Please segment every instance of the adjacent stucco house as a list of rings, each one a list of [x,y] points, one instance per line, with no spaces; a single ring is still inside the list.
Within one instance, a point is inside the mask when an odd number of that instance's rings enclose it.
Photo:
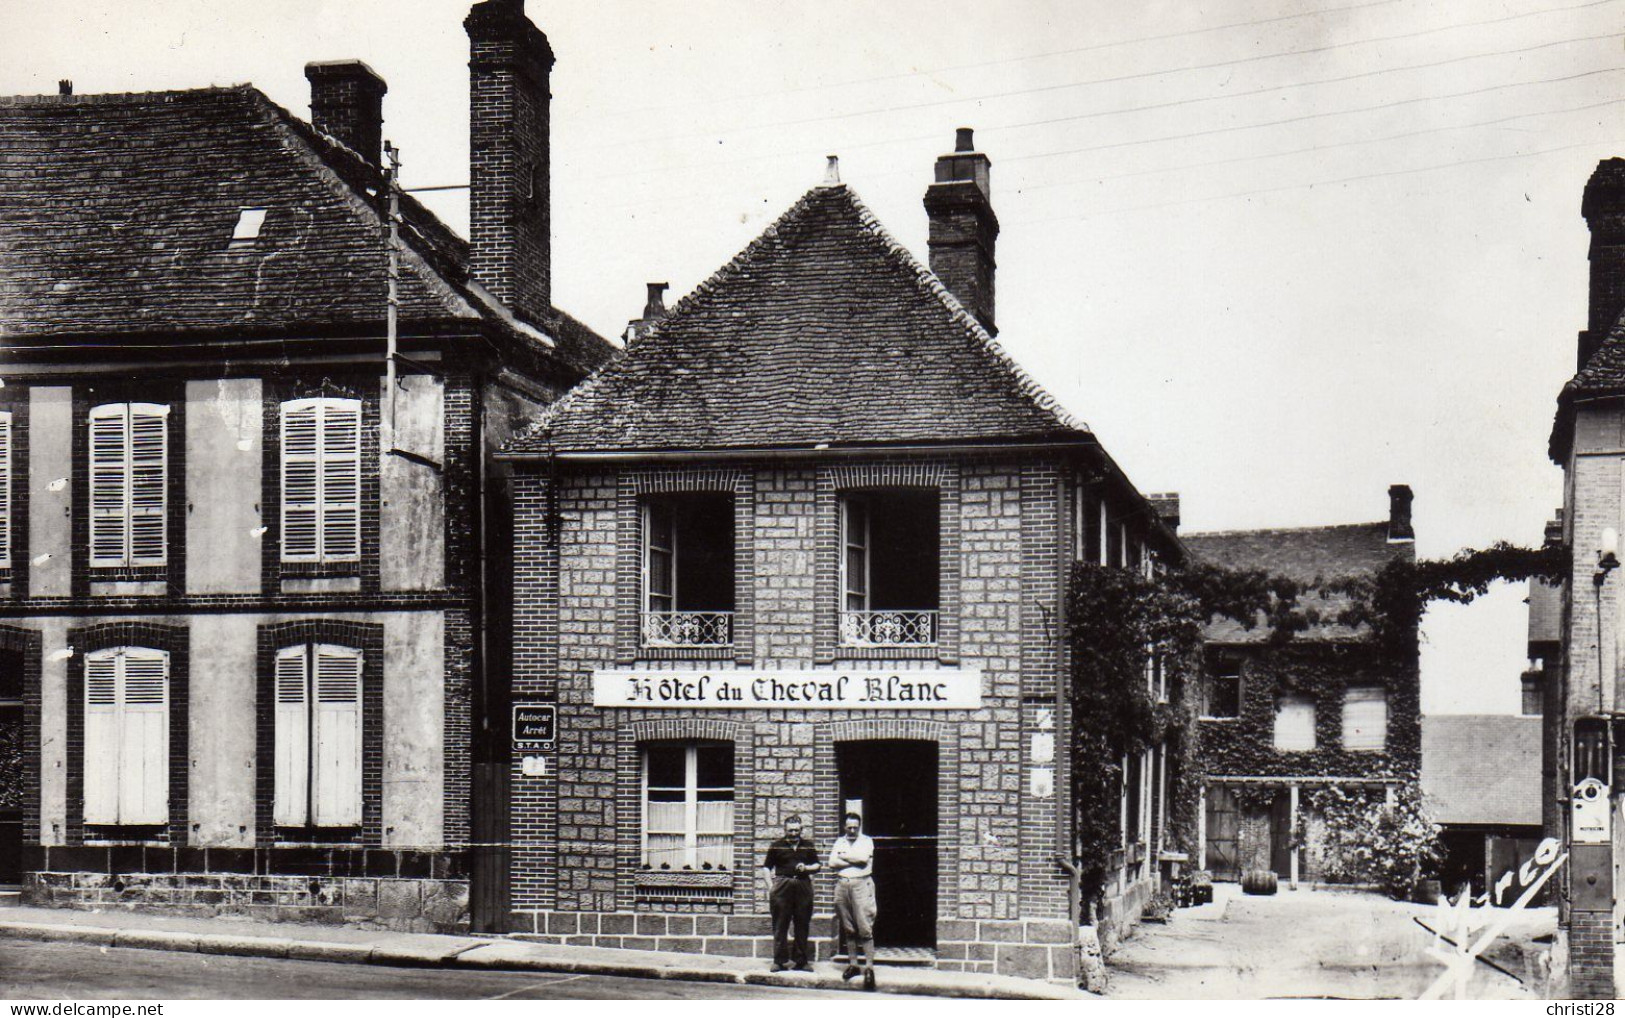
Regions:
[[[0,688],[22,690],[24,778],[20,853],[27,900],[70,907],[168,906],[425,929],[468,928],[469,843],[501,839],[506,813],[473,807],[479,765],[490,714],[504,710],[507,612],[501,564],[484,556],[507,531],[502,467],[491,455],[516,427],[610,356],[614,348],[553,307],[549,292],[547,78],[553,55],[517,0],[486,0],[470,12],[473,226],[465,243],[408,196],[399,196],[398,244],[389,242],[389,185],[380,163],[384,82],[363,63],[310,64],[312,122],[295,117],[250,86],[128,94],[0,98]],[[399,357],[387,357],[392,296]]]

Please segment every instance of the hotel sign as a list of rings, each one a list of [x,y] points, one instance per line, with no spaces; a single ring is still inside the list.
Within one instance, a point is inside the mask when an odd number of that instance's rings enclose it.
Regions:
[[[981,706],[981,672],[980,668],[913,670],[856,668],[844,670],[762,671],[739,669],[717,670],[606,669],[593,672],[593,705],[603,707],[726,709],[872,710],[936,710],[973,709]]]

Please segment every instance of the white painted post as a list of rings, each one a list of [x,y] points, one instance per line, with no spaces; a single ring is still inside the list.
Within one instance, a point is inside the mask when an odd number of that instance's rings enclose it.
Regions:
[[[1199,793],[1198,812],[1198,855],[1197,868],[1207,870],[1206,849],[1206,785],[1204,784]]]

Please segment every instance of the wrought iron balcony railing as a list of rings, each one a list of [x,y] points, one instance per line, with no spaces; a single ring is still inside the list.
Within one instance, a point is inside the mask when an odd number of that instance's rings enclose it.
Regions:
[[[894,611],[842,611],[840,617],[840,641],[843,646],[868,647],[901,647],[934,645],[937,641],[938,612],[934,610],[924,611]]]
[[[650,647],[703,647],[726,646],[732,643],[732,612],[643,612],[642,617],[642,645]]]

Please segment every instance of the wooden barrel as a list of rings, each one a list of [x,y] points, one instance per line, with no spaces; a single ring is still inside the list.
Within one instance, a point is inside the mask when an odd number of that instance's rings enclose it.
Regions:
[[[1244,893],[1251,895],[1273,895],[1277,893],[1278,887],[1277,875],[1273,871],[1267,870],[1253,870],[1245,873],[1242,880],[1242,889]]]

